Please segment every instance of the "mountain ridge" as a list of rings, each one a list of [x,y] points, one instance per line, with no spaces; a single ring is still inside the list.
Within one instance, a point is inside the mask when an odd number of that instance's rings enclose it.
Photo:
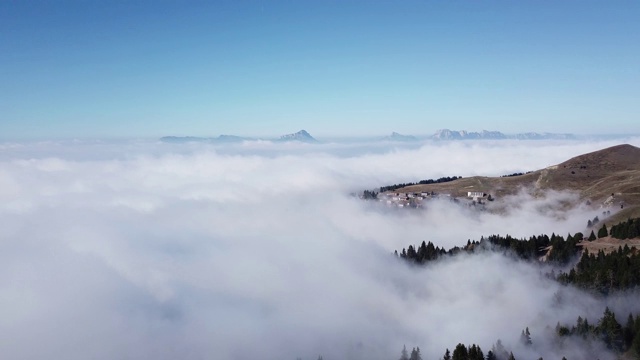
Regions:
[[[394,131],[389,135],[382,138],[382,140],[389,141],[417,141],[420,140],[416,137],[412,135],[406,135],[398,133]]]
[[[281,136],[277,138],[267,138],[265,139],[248,137],[244,137],[233,135],[220,135],[217,137],[207,137],[185,136],[165,136],[160,138],[160,142],[171,143],[190,143],[194,142],[211,143],[240,143],[246,141],[257,141],[261,140],[264,141],[283,142],[296,141],[308,143],[317,143],[319,142],[304,129],[295,133],[287,134]]]
[[[543,133],[531,132],[512,134],[508,135],[499,131],[483,130],[479,132],[460,130],[441,129],[429,136],[418,136],[403,134],[394,131],[389,135],[376,139],[384,141],[406,142],[430,140],[439,141],[468,140],[504,140],[508,139],[517,140],[567,140],[576,139],[576,136],[572,134]],[[222,134],[217,137],[177,136],[165,136],[160,138],[161,142],[174,143],[203,142],[208,143],[234,143],[246,141],[270,141],[279,142],[296,141],[308,143],[320,143],[310,133],[303,129],[298,132],[287,134],[274,138],[264,138],[246,137]]]
[[[437,140],[501,140],[506,139],[529,140],[563,139],[573,139],[576,137],[572,134],[541,133],[533,132],[520,133],[509,135],[507,135],[499,131],[482,130],[481,132],[471,132],[464,130],[460,130],[440,129],[430,136],[430,139]]]
[[[401,193],[414,192],[432,192],[449,194],[453,197],[466,198],[468,192],[479,192],[489,194],[494,198],[500,198],[509,195],[514,195],[524,189],[536,197],[548,190],[575,192],[578,196],[580,201],[596,205],[612,207],[640,209],[640,148],[627,144],[621,144],[573,157],[561,163],[523,174],[516,174],[504,177],[496,177],[476,176],[459,179],[445,183],[413,185],[394,190]]]

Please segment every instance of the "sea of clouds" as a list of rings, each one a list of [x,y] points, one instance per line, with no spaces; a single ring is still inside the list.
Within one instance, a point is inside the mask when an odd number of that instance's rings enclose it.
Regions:
[[[557,216],[552,204],[576,195],[561,194],[535,199],[523,194],[508,200],[509,211],[501,215],[475,211],[449,202],[433,202],[425,211],[394,210],[352,197],[351,193],[390,184],[447,176],[500,175],[540,169],[584,153],[623,143],[640,146],[640,138],[597,141],[492,141],[397,143],[384,142],[311,144],[256,142],[222,145],[196,143],[169,144],[148,140],[1,142],[0,152],[0,354],[10,359],[255,359],[373,359],[396,359],[403,346],[420,346],[424,359],[436,359],[460,342],[480,344],[486,353],[498,338],[518,355],[558,358],[564,355],[587,358],[597,351],[603,360],[613,355],[570,341],[560,344],[550,336],[557,322],[573,324],[579,315],[596,320],[608,304],[620,312],[617,319],[622,323],[633,306],[632,295],[604,301],[570,288],[563,287],[543,275],[545,269],[496,254],[456,257],[421,268],[408,266],[393,256],[393,251],[428,240],[447,249],[493,233],[521,237],[552,232],[563,234],[579,232],[598,211],[579,207]],[[517,342],[523,328],[530,328],[535,349],[523,349]]]

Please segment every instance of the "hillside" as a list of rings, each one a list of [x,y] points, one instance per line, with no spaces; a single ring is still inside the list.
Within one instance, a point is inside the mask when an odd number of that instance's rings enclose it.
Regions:
[[[590,253],[597,254],[601,250],[606,254],[617,251],[619,247],[624,247],[625,245],[633,249],[640,249],[640,238],[621,240],[608,236],[606,237],[600,238],[593,241],[584,240],[578,243],[578,246],[582,247],[583,251],[587,251]]]
[[[426,192],[447,193],[454,197],[466,197],[468,191],[475,191],[487,193],[498,199],[506,195],[514,194],[523,188],[535,195],[545,190],[572,191],[578,193],[581,200],[590,202],[594,204],[605,204],[609,206],[625,205],[625,215],[631,216],[637,213],[640,202],[640,148],[625,144],[615,146],[578,156],[559,164],[518,176],[502,177],[486,177],[478,176],[460,179],[445,183],[409,186],[396,190],[396,192]]]

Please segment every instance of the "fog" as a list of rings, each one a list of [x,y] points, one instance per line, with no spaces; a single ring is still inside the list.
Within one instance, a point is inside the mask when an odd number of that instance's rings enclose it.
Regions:
[[[448,176],[498,175],[534,170],[556,164],[580,154],[625,142],[640,146],[639,137],[613,141],[493,141],[398,143],[381,142],[312,144],[255,142],[219,146],[208,144],[168,144],[144,140],[56,141],[0,144],[0,304],[0,354],[9,359],[65,358],[70,359],[152,358],[157,359],[317,359],[397,359],[403,346],[420,346],[424,360],[437,358],[460,342],[480,344],[486,353],[498,338],[518,356],[556,358],[564,356],[586,357],[590,350],[569,341],[560,346],[549,336],[558,321],[572,324],[579,315],[596,320],[607,305],[624,312],[616,315],[621,322],[634,307],[631,295],[605,301],[545,278],[543,268],[493,253],[450,258],[422,268],[409,266],[393,256],[393,251],[428,241],[447,249],[490,234],[508,234],[519,237],[552,232],[563,234],[579,232],[598,211],[579,207],[561,214],[548,209],[576,194],[556,193],[533,199],[524,192],[505,201],[510,211],[502,215],[476,211],[445,201],[431,203],[425,211],[397,211],[352,197],[349,193],[395,183]],[[535,351],[520,348],[517,339],[526,326],[531,330]],[[602,359],[612,356],[597,348]]]

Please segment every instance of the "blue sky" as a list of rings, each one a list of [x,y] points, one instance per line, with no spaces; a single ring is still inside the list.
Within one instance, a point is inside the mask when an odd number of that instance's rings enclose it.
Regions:
[[[175,1],[0,1],[0,138],[198,135],[227,134],[269,136],[305,129],[317,136],[354,135],[383,135],[393,131],[423,135],[441,128],[476,130],[486,129],[506,132],[537,131],[588,133],[640,133],[640,2],[636,1],[227,1],[182,3]]]

